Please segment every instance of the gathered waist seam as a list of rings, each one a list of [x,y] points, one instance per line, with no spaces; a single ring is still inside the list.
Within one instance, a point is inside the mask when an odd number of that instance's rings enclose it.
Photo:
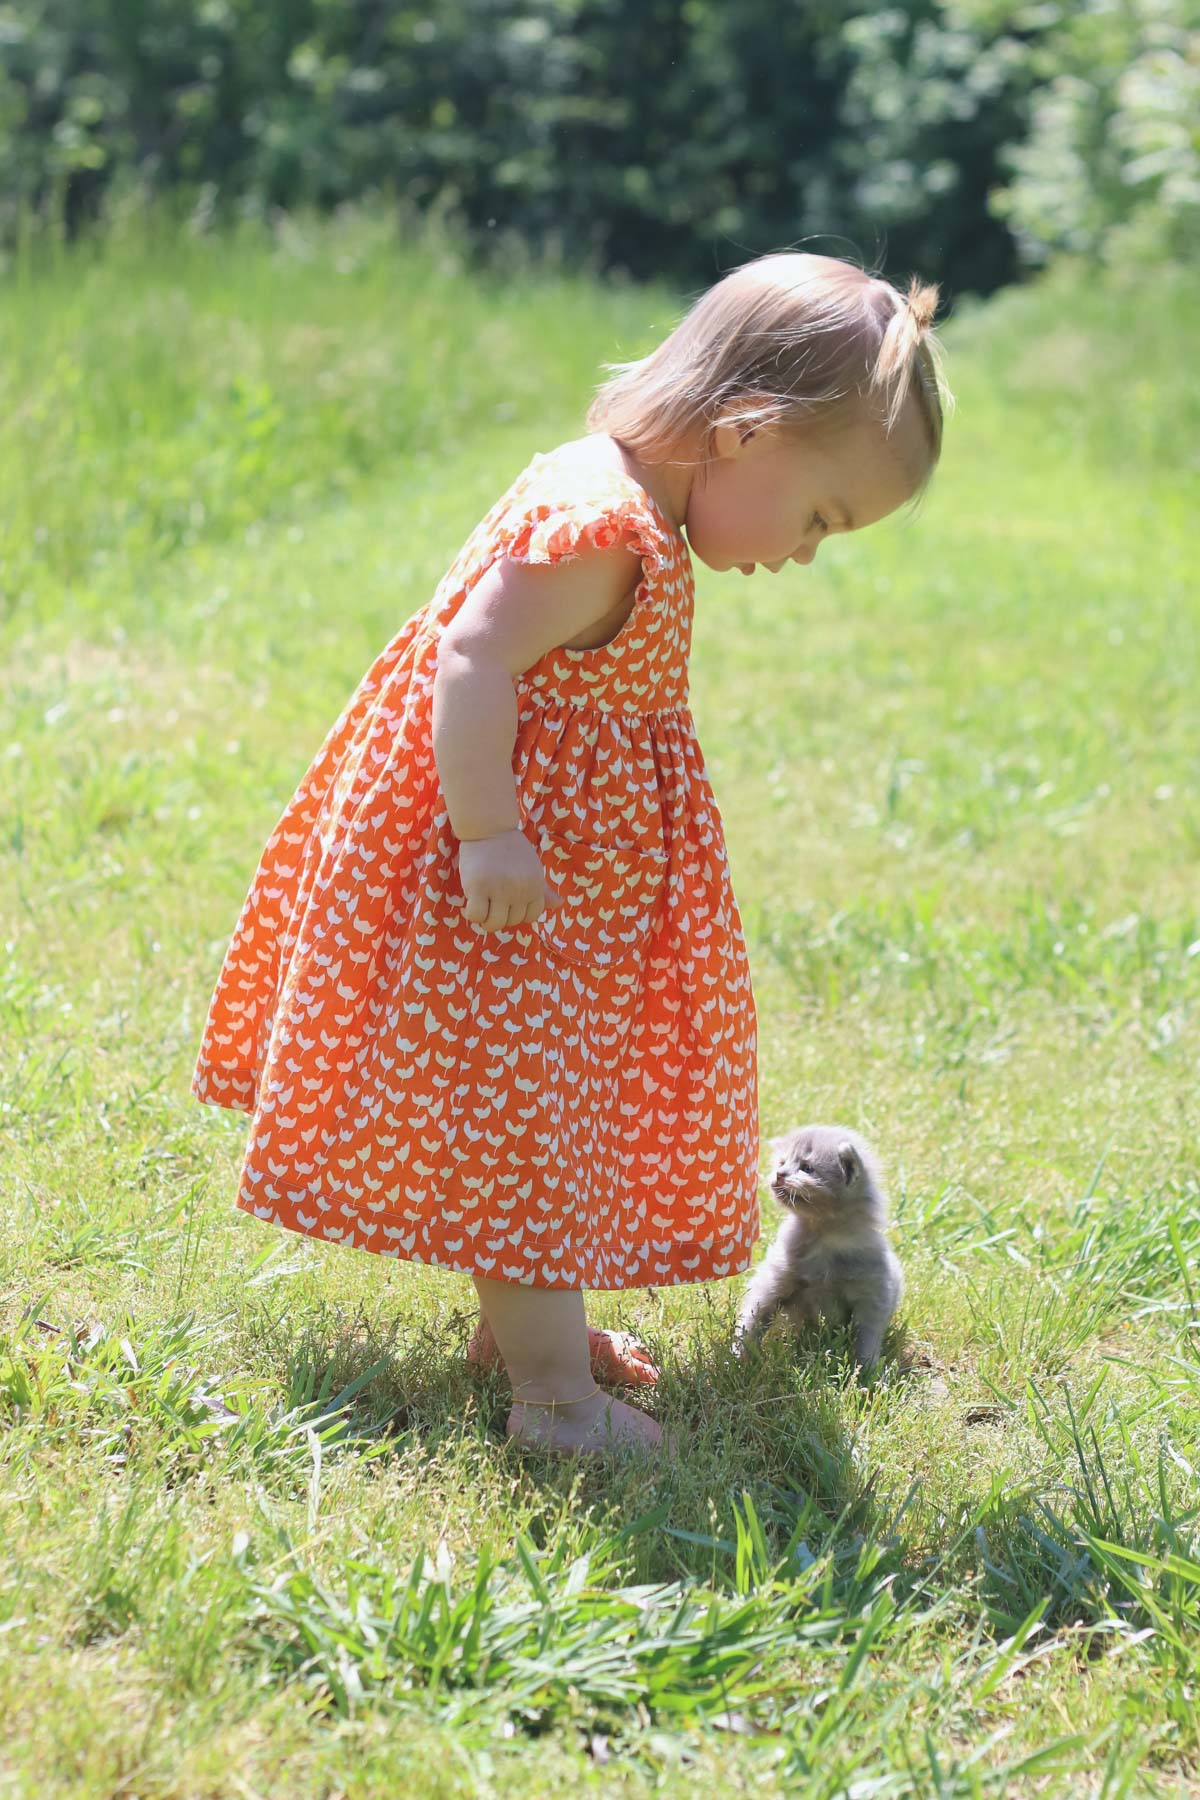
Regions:
[[[656,709],[623,709],[576,703],[567,701],[540,701],[535,705],[518,709],[518,723],[551,710],[568,711],[627,719],[652,718],[676,716],[690,716],[690,705],[682,704]]]

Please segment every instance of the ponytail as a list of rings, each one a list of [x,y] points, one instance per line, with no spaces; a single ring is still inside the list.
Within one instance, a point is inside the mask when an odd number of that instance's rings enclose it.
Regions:
[[[940,294],[939,286],[913,275],[904,294],[887,283],[879,283],[894,297],[895,307],[880,344],[868,384],[868,393],[887,397],[887,430],[892,431],[915,376],[923,415],[935,460],[940,452],[942,425],[942,397],[949,398],[940,374],[937,345],[931,334]]]

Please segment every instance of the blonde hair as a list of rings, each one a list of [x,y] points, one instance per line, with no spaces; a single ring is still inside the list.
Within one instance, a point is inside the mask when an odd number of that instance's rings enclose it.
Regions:
[[[883,278],[841,260],[815,254],[782,252],[761,257],[730,272],[697,300],[673,331],[648,357],[604,366],[614,372],[598,391],[587,413],[588,431],[609,433],[649,463],[685,460],[676,453],[703,431],[703,457],[711,457],[714,428],[720,416],[740,427],[802,430],[819,420],[846,422],[860,415],[861,402],[880,406],[883,428],[890,436],[909,392],[916,394],[928,453],[917,491],[926,485],[941,454],[943,406],[953,407],[932,329],[940,288],[913,276],[905,293]]]

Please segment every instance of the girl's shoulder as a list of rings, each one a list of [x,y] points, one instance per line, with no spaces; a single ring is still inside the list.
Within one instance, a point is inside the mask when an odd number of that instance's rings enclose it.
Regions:
[[[623,542],[637,549],[647,566],[670,568],[683,546],[682,536],[654,498],[625,465],[618,446],[610,438],[592,435],[534,454],[495,508],[489,523],[499,536],[501,549],[521,560],[545,562],[569,559],[589,546],[604,548]]]
[[[610,436],[592,433],[560,444],[548,452],[536,452],[528,466],[529,470],[561,474],[563,478],[606,485],[615,480],[631,484],[645,495],[645,490],[634,479],[619,445]]]
[[[678,528],[671,522],[658,503],[627,466],[618,444],[611,438],[594,431],[586,437],[575,437],[551,450],[538,450],[516,479],[515,488],[537,499],[559,500],[577,508],[611,509],[641,513],[666,538],[678,537]]]

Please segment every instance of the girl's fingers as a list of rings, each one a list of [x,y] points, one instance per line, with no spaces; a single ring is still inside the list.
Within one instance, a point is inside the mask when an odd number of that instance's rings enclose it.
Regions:
[[[498,903],[493,900],[482,916],[478,917],[475,922],[479,923],[484,930],[491,932],[503,930],[524,922],[524,910]]]
[[[563,897],[549,888],[547,901],[533,900],[522,906],[501,904],[493,900],[466,900],[463,906],[464,917],[490,931],[534,923],[548,907],[560,905]]]

